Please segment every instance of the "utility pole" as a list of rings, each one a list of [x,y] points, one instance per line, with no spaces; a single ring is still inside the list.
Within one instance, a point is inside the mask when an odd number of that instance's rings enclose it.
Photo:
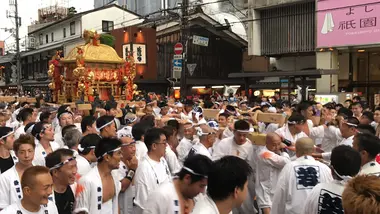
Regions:
[[[188,55],[187,57],[188,47],[189,34],[188,23],[188,13],[189,1],[187,0],[182,0],[181,29],[181,33],[182,37],[181,38],[184,49],[182,67],[181,77],[180,82],[180,94],[182,99],[186,98],[188,92],[186,80],[187,76],[187,61]]]
[[[21,80],[21,64],[20,47],[19,28],[21,25],[21,19],[18,15],[18,0],[10,0],[10,5],[14,5],[15,9],[15,13],[13,17],[9,15],[10,18],[14,18],[15,20],[15,31],[16,49],[16,60],[17,82],[19,92],[21,89],[22,91]]]

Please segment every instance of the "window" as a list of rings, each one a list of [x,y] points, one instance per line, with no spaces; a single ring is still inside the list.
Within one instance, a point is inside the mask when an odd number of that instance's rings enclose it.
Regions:
[[[63,28],[63,38],[66,38],[66,28]]]
[[[44,36],[46,37],[46,45],[49,41],[48,38],[48,35]]]
[[[75,35],[75,21],[73,22],[71,22],[70,25],[70,35]]]
[[[54,40],[54,33],[52,31],[51,36],[51,42],[55,41]]]
[[[102,23],[102,31],[105,32],[109,32],[113,30],[114,28],[114,22],[112,21],[107,21],[103,20]]]
[[[42,45],[43,43],[43,34],[39,34],[39,44]]]

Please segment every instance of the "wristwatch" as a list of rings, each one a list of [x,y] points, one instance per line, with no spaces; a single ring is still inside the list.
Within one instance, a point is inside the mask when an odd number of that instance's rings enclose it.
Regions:
[[[132,181],[133,177],[134,177],[135,171],[133,170],[129,170],[127,173],[125,178],[126,178],[131,181]]]

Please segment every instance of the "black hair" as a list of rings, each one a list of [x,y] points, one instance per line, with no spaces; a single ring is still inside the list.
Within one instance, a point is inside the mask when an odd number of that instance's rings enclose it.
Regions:
[[[100,117],[96,120],[96,126],[98,129],[104,125],[108,123],[109,123],[114,120],[114,117],[113,116],[109,116],[105,115]],[[106,127],[101,128],[103,129]],[[100,131],[102,131],[101,129]]]
[[[227,199],[230,195],[234,194],[236,188],[243,190],[244,186],[248,179],[248,176],[252,173],[252,169],[246,161],[238,157],[232,156],[226,156],[214,162],[213,166],[209,174],[208,179],[208,185],[207,192],[211,199],[215,201],[221,201]]]
[[[299,103],[297,107],[297,112],[300,113],[302,112],[300,111],[304,111],[307,110],[310,106],[311,108],[311,103],[307,101],[305,101],[300,103]]]
[[[49,122],[47,121],[50,117],[51,113],[47,111],[45,111],[41,113],[39,119],[39,120],[45,122]]]
[[[356,117],[349,117],[346,119],[347,123],[356,124],[354,125],[358,126],[360,122],[359,121]],[[349,126],[352,126],[350,125],[346,124]]]
[[[160,142],[161,135],[165,135],[164,130],[159,128],[151,128],[153,129],[149,129],[145,134],[144,138],[144,142],[146,145],[148,149],[148,151],[151,151],[152,147],[153,144],[158,142],[159,140]],[[133,129],[132,130],[133,132]]]
[[[67,132],[68,132],[74,129],[77,129],[76,125],[72,124],[73,125],[68,125],[62,128],[61,133],[62,134],[62,138],[64,138]]]
[[[17,120],[20,121],[24,122],[25,121],[31,116],[33,115],[33,109],[31,108],[23,108],[23,110],[22,108],[17,116]]]
[[[145,123],[141,122],[139,122],[132,126],[132,132],[131,130],[133,138],[137,141],[140,141],[147,131],[147,130],[151,128],[150,126]]]
[[[249,130],[250,128],[250,126],[248,122],[244,120],[239,120],[235,122],[234,125],[234,129],[237,130]]]
[[[361,157],[358,151],[357,151],[350,146],[345,145],[341,145],[336,147],[332,150],[331,157],[331,164],[335,170],[339,175],[346,176],[353,176],[357,175],[360,170],[361,166]]]
[[[335,106],[337,109],[337,107],[341,108],[345,107],[343,105],[339,103],[340,104],[336,104]]]
[[[170,126],[166,126],[162,128],[164,131],[166,138],[169,139],[169,137],[173,136],[173,135],[175,132],[175,128]]]
[[[34,136],[37,140],[41,140],[41,138],[40,134],[42,131],[44,125],[48,123],[45,123],[41,121],[42,122],[35,123],[35,124],[31,132],[32,136]]]
[[[9,127],[0,127],[0,137],[2,137],[8,134],[13,131],[13,129]],[[5,142],[7,138],[8,137],[6,137],[2,139],[4,140]]]
[[[281,102],[281,108],[285,107],[289,107],[287,108],[291,107],[291,103],[289,101],[285,100]]]
[[[354,102],[353,101],[349,99],[345,100],[345,102],[349,102],[350,104]]]
[[[291,122],[297,122],[295,123],[300,124],[306,122],[306,121],[305,117],[301,114],[297,112],[293,112],[291,116],[289,117],[288,121]],[[291,125],[293,124],[288,124]]]
[[[360,132],[363,133],[365,133],[375,135],[376,133],[376,131],[374,127],[370,125],[366,124],[359,124],[356,129]]]
[[[45,157],[46,167],[51,168],[58,164],[62,162],[62,158],[65,157],[73,157],[74,155],[74,154],[73,150],[67,149],[61,148],[63,149],[59,149],[49,154]]]
[[[117,102],[113,101],[107,101],[105,107],[103,108],[107,111],[110,111],[112,109],[117,109]]]
[[[354,99],[359,101],[360,102],[361,101],[361,97],[359,96],[354,96],[352,100],[354,100]]]
[[[354,106],[361,106],[359,107],[363,108],[363,106],[361,102],[355,102],[351,104],[350,108],[352,108]]]
[[[374,114],[372,112],[366,111],[362,113],[362,117],[363,116],[367,118],[371,121],[374,121]]]
[[[97,122],[96,121],[96,118],[93,116],[86,116],[82,119],[81,123],[81,127],[82,133],[85,133],[87,131],[87,127],[89,126],[91,127],[93,123]]]
[[[352,117],[353,115],[353,113],[350,109],[343,107],[339,109],[337,114],[344,117]]]
[[[375,108],[375,111],[380,111],[380,107],[376,107],[378,108]]]
[[[140,122],[145,124],[149,126],[151,128],[153,128],[155,125],[155,117],[152,115],[145,115],[141,117]]]
[[[359,152],[365,150],[368,154],[371,159],[377,158],[376,157],[378,153],[379,155],[380,151],[380,139],[374,135],[370,134],[358,133],[355,137],[357,141],[358,144]]]
[[[179,130],[180,126],[179,122],[176,120],[170,120],[167,122],[167,126],[173,127],[174,129]]]
[[[121,146],[121,144],[122,144],[120,140],[116,138],[102,138],[99,142],[95,149],[95,154],[98,160],[98,163],[102,162],[104,159],[102,156],[106,153],[112,156],[114,152],[110,152]]]
[[[81,147],[83,150],[78,149],[78,153],[83,155],[87,155],[93,148],[88,148],[91,147],[96,147],[101,139],[102,139],[99,135],[95,134],[89,134],[83,137],[82,137],[79,143]]]
[[[222,116],[226,118],[227,119],[230,115],[226,113],[221,113],[221,115],[220,113],[218,117]]]
[[[207,178],[208,175],[212,167],[213,163],[209,158],[203,155],[198,154],[190,156],[186,159],[184,163],[184,167],[186,167],[190,169],[194,172],[201,175],[196,175],[189,171],[183,168],[179,171],[178,176],[181,181],[184,178],[187,173],[191,176],[191,183],[195,183],[202,180],[203,179]],[[202,175],[204,176],[199,176]]]

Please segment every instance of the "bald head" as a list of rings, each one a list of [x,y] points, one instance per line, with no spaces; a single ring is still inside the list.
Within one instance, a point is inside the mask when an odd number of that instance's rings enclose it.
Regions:
[[[266,146],[269,151],[276,152],[278,153],[279,152],[281,148],[281,144],[282,142],[281,138],[278,134],[274,133],[268,133],[266,136]]]
[[[314,142],[311,138],[305,137],[303,138],[301,138],[296,141],[296,156],[299,157],[307,155],[311,155],[314,151]]]

